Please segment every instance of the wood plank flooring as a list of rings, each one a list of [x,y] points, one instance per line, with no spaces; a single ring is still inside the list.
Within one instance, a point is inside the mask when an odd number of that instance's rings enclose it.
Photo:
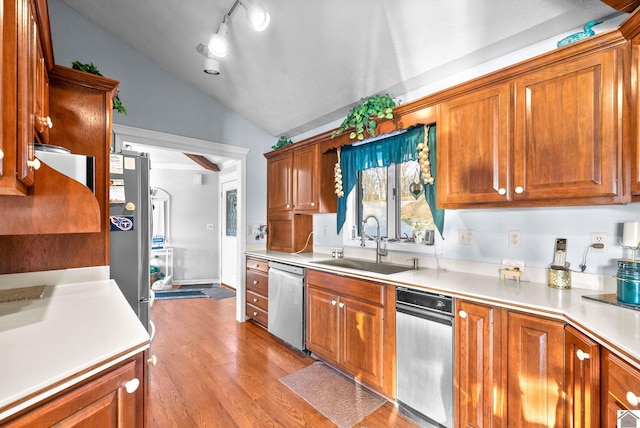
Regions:
[[[235,321],[235,298],[217,300],[206,298],[156,301],[151,310],[151,317],[156,326],[156,334],[150,351],[158,357],[158,364],[151,368],[151,379],[149,397],[149,425],[154,428],[223,427],[334,427],[332,423],[278,380],[282,377],[314,363],[313,358],[292,348],[251,322],[239,323]],[[416,425],[399,413],[392,403],[387,402],[355,427],[415,427]]]

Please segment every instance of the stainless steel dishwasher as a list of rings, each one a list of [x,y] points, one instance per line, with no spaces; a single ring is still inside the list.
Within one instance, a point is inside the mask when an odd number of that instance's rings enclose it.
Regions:
[[[397,358],[397,399],[401,412],[440,427],[453,427],[453,298],[446,296],[403,287],[396,287],[396,336]]]
[[[306,347],[305,342],[305,286],[306,268],[270,261],[269,265],[268,278],[268,331],[298,349],[304,351]]]

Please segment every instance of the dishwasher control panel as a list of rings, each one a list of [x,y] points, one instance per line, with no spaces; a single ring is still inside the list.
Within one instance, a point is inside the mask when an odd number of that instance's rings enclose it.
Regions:
[[[446,314],[453,314],[453,298],[445,295],[407,288],[408,287],[396,287],[396,302],[401,304],[415,306],[415,307],[428,309]]]

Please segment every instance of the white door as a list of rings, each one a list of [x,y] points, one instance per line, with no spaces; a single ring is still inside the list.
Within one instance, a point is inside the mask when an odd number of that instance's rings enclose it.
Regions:
[[[237,242],[239,232],[238,228],[237,179],[228,181],[221,181],[221,210],[220,214],[221,222],[221,226],[220,230],[221,234],[219,254],[220,254],[220,279],[221,283],[234,288],[238,287]]]

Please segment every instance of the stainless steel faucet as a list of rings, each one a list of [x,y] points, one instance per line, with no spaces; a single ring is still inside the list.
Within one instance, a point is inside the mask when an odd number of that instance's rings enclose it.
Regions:
[[[381,241],[382,243],[380,224],[379,220],[373,215],[369,215],[363,220],[362,225],[361,242],[361,246],[365,247],[365,240],[366,234],[364,230],[367,222],[371,218],[375,220],[376,224],[376,232],[377,234],[375,238],[376,244],[376,263],[381,263],[381,256],[386,256],[387,252],[386,248],[381,248]]]

